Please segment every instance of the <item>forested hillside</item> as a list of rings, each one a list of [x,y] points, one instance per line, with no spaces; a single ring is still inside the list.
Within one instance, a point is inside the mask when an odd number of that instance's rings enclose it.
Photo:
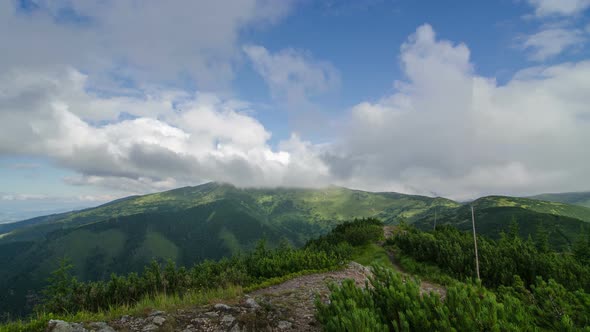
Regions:
[[[107,278],[112,273],[140,272],[153,258],[163,262],[170,259],[180,266],[188,266],[206,259],[217,259],[252,249],[258,239],[266,238],[270,246],[276,246],[283,238],[296,246],[302,246],[309,239],[325,233],[339,223],[353,218],[376,217],[392,223],[402,219],[417,220],[435,208],[442,210],[454,208],[460,205],[448,199],[390,193],[372,193],[336,187],[321,189],[243,189],[224,184],[210,183],[195,187],[187,187],[161,193],[125,198],[92,209],[38,218],[2,227],[6,233],[0,236],[0,290],[0,312],[23,313],[29,312],[39,295],[38,291],[61,258],[69,257],[74,265],[74,274],[81,280],[99,280]]]
[[[500,196],[486,196],[452,210],[438,211],[436,223],[439,225],[450,224],[462,230],[471,230],[471,206],[474,207],[477,224],[477,232],[498,240],[502,231],[508,231],[510,224],[517,221],[519,227],[519,235],[523,237],[534,236],[538,228],[542,227],[548,233],[550,246],[560,249],[566,249],[571,247],[581,229],[585,227],[590,227],[590,209],[585,207],[523,198]],[[424,230],[430,230],[434,228],[435,221],[434,214],[415,222],[416,226]]]
[[[112,274],[107,280],[86,282],[80,280],[72,273],[74,267],[70,260],[62,260],[51,276],[36,307],[36,312],[30,320],[21,321],[0,325],[0,331],[39,331],[45,328],[49,319],[58,317],[71,320],[81,317],[104,317],[105,311],[120,315],[137,307],[141,308],[148,303],[155,304],[159,301],[171,301],[183,303],[188,306],[203,298],[204,294],[238,293],[242,289],[254,289],[313,272],[339,269],[349,262],[353,254],[363,246],[383,239],[383,223],[375,219],[364,219],[343,223],[326,235],[308,242],[303,248],[294,248],[284,241],[277,248],[270,248],[264,240],[258,241],[254,249],[248,252],[214,261],[209,260],[187,267],[177,267],[172,260],[165,263],[154,261],[142,268],[142,273]]]
[[[590,192],[573,192],[569,193],[552,193],[542,194],[529,197],[535,199],[547,201],[564,203],[569,204],[584,206],[590,208]]]
[[[439,225],[449,224],[463,230],[471,228],[470,204],[460,204],[449,199],[391,193],[375,193],[336,187],[317,189],[274,188],[270,189],[238,188],[227,184],[209,183],[195,187],[187,187],[160,193],[125,198],[91,209],[36,218],[18,223],[0,226],[0,312],[14,316],[30,312],[40,296],[39,291],[44,285],[49,274],[63,257],[68,257],[74,265],[73,273],[80,280],[105,280],[113,273],[122,274],[141,271],[153,258],[160,262],[172,260],[179,266],[189,266],[207,259],[218,259],[253,249],[259,239],[266,238],[270,247],[276,246],[283,239],[297,247],[304,245],[307,240],[324,234],[343,221],[355,218],[373,217],[394,225],[402,221],[412,224],[423,230],[432,230],[435,222]],[[516,220],[520,226],[519,234],[525,238],[536,233],[541,225],[547,233],[549,245],[560,250],[571,249],[577,235],[590,218],[590,209],[580,206],[511,197],[490,196],[473,201],[479,233],[498,240],[501,230],[507,231],[510,223]]]

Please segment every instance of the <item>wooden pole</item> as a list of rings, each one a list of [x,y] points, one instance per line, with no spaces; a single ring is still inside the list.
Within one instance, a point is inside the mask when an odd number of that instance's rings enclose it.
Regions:
[[[480,280],[480,273],[479,268],[478,253],[477,242],[475,224],[474,213],[474,209],[472,204],[471,206],[472,222],[473,231],[474,245],[475,251],[475,255],[476,271],[478,280]]]

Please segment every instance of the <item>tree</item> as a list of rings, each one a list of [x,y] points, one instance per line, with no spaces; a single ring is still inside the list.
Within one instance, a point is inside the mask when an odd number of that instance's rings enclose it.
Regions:
[[[43,290],[44,300],[43,305],[44,309],[51,312],[60,313],[71,311],[75,306],[74,296],[75,296],[78,283],[77,279],[70,273],[73,267],[69,258],[64,257],[59,262],[59,267],[51,273],[51,275],[48,279],[48,286]]]

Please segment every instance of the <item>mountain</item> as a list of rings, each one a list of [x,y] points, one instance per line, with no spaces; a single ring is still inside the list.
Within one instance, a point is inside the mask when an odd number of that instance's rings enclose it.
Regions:
[[[473,204],[476,223],[477,232],[497,239],[502,231],[508,231],[510,225],[514,220],[518,223],[520,235],[526,239],[529,235],[534,237],[541,225],[549,234],[549,241],[555,248],[566,249],[576,240],[581,228],[590,226],[590,208],[580,206],[534,199],[503,196],[486,196],[455,209],[443,211],[438,214],[437,224],[450,224],[462,230],[472,230],[471,213],[471,208]],[[415,222],[417,226],[423,229],[432,229],[434,222],[432,216]]]
[[[590,208],[590,192],[571,192],[567,193],[547,193],[529,197],[529,198],[547,201],[564,203],[569,204],[578,205]]]
[[[261,237],[272,246],[285,239],[297,247],[309,239],[325,233],[341,222],[355,218],[375,217],[391,225],[403,220],[425,229],[432,229],[435,216],[438,224],[450,224],[464,230],[471,230],[470,207],[448,199],[393,193],[377,193],[334,187],[312,189],[277,188],[271,189],[239,188],[228,184],[208,183],[194,187],[187,187],[154,194],[128,197],[93,208],[35,218],[16,223],[0,225],[0,311],[21,314],[30,310],[51,271],[55,269],[61,258],[68,257],[73,261],[75,275],[82,280],[106,279],[112,273],[122,274],[140,271],[153,259],[161,261],[170,259],[185,267],[206,259],[217,259],[251,249]],[[590,222],[590,209],[580,206],[522,198],[490,196],[471,202],[475,207],[478,233],[497,238],[514,218],[519,222],[521,235],[534,235],[541,224],[549,231],[551,244],[558,248],[567,248],[577,236],[581,226]]]
[[[324,233],[342,221],[363,217],[377,217],[391,224],[403,218],[414,222],[429,215],[434,208],[443,211],[455,209],[461,205],[448,199],[390,193],[374,193],[335,187],[320,189],[242,189],[227,184],[209,183],[199,186],[181,188],[160,193],[125,198],[95,208],[35,218],[12,224],[0,225],[0,312],[26,307],[25,294],[29,293],[29,302],[34,302],[35,295],[51,271],[55,269],[60,258],[67,256],[73,261],[76,275],[83,280],[107,278],[113,272],[121,274],[141,270],[152,259],[164,260],[171,259],[182,265],[189,265],[205,259],[217,259],[252,248],[260,238],[265,237],[272,246],[284,238],[297,246],[309,239]]]

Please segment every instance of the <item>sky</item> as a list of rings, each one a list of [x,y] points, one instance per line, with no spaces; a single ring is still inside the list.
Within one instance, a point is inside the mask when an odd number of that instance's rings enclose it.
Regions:
[[[243,187],[319,187],[334,185],[373,191],[392,191],[465,200],[489,194],[519,195],[590,190],[590,4],[590,0],[508,0],[480,1],[368,0],[360,1],[264,0],[172,1],[96,0],[1,0],[0,6],[0,222],[56,211],[97,205],[113,199],[215,181],[231,183]]]

